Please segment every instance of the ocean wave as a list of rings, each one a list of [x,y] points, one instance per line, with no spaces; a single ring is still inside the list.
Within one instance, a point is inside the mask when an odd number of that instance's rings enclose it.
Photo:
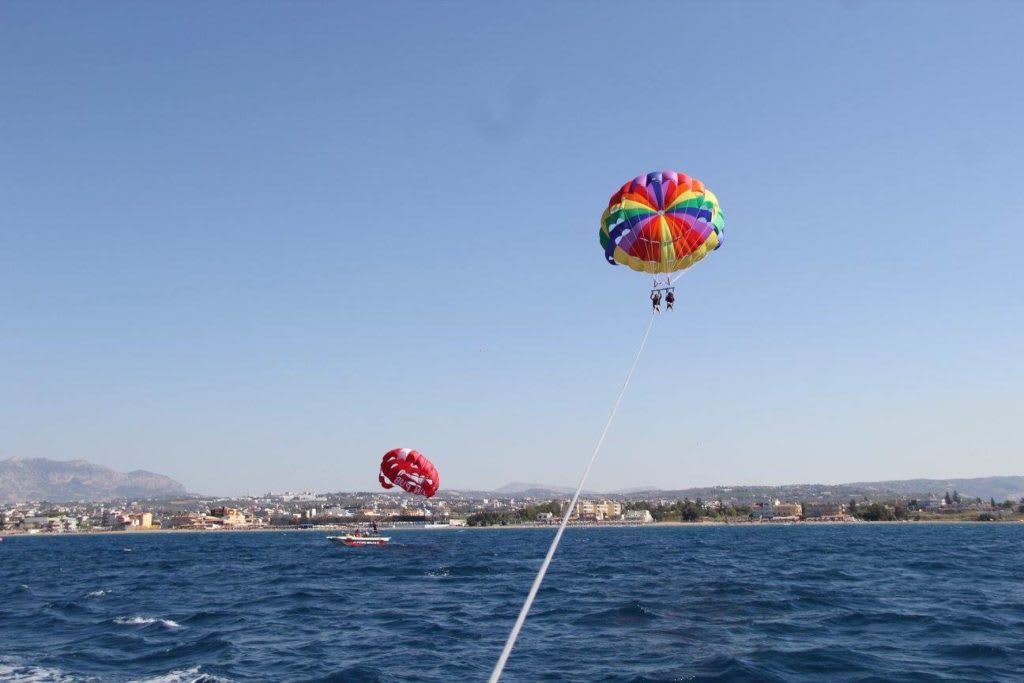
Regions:
[[[322,677],[316,679],[310,683],[380,683],[385,680],[381,671],[374,668],[363,666],[356,666],[334,672]]]
[[[131,683],[232,683],[231,679],[207,673],[202,672],[201,667],[196,666],[191,668],[174,670],[164,674],[142,679],[131,679]]]
[[[776,682],[785,683],[787,679],[741,658],[731,656],[717,655],[697,663],[691,675],[684,679],[680,677],[674,680],[686,680],[698,682],[725,681],[756,681],[768,683]]]
[[[231,619],[233,614],[228,611],[200,611],[182,620],[186,625],[207,625]]]
[[[1001,646],[984,643],[971,642],[953,645],[942,649],[942,653],[948,656],[951,654],[958,658],[970,662],[978,660],[1006,660],[1011,658],[1012,654],[1009,650]]]
[[[77,602],[73,600],[69,600],[65,601],[59,601],[47,603],[46,607],[51,610],[55,610],[66,615],[82,614],[87,612],[88,610]]]
[[[429,576],[458,577],[470,577],[477,578],[491,573],[495,570],[492,566],[482,563],[471,563],[469,564],[462,564],[444,565],[436,567],[425,573]]]
[[[138,616],[127,617],[123,616],[113,618],[113,623],[120,625],[145,626],[154,624],[158,624],[163,628],[171,630],[185,628],[173,620]]]
[[[27,665],[14,658],[0,657],[0,679],[6,683],[81,683],[96,680],[95,678],[74,677],[58,669],[47,667]]]
[[[624,626],[658,619],[661,616],[648,609],[635,600],[618,607],[584,615],[575,620],[577,624],[587,624],[595,626]]]

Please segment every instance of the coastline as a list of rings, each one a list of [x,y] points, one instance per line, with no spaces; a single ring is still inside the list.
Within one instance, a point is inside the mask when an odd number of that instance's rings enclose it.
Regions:
[[[626,529],[736,527],[753,528],[772,528],[792,526],[809,527],[863,525],[881,526],[892,525],[959,525],[1024,524],[1024,519],[993,520],[989,521],[954,519],[864,521],[860,520],[840,521],[742,522],[708,521],[691,522],[677,521],[664,521],[639,524],[593,522],[571,523],[567,529]],[[0,532],[0,540],[17,538],[87,536],[107,535],[127,538],[150,535],[181,534],[210,534],[276,532],[299,532],[328,533],[350,531],[357,525],[335,526],[324,526],[316,527],[280,527],[201,529],[177,529],[83,530],[71,532],[38,532],[16,531]],[[507,524],[482,526],[456,526],[448,528],[433,528],[429,531],[498,530],[552,530],[558,528],[558,524]],[[381,531],[393,532],[416,531],[426,531],[423,526],[409,526],[381,527]]]
[[[983,525],[1000,524],[1005,525],[1024,524],[1024,519],[1019,519],[996,521],[962,520],[955,519],[939,520],[916,520],[866,521],[861,520],[847,521],[808,521],[777,523],[765,522],[723,522],[719,521],[697,522],[665,521],[642,524],[617,524],[613,523],[571,524],[566,528],[663,528],[686,527],[698,528],[715,527],[773,528],[791,526],[806,527],[884,525],[941,525],[974,524]],[[557,529],[558,525],[509,524],[505,525],[475,526],[457,527],[461,529]]]

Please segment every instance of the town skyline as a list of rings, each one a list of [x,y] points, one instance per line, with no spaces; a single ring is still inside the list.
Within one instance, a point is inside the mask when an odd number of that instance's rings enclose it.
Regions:
[[[283,495],[293,490],[271,487],[261,490],[238,493],[195,491],[174,480],[154,472],[131,472],[127,475],[144,475],[147,486],[114,495],[110,482],[102,480],[105,475],[120,484],[126,474],[93,465],[84,461],[58,461],[9,458],[0,462],[0,502],[95,500],[99,501],[132,498],[214,498],[221,499],[258,497],[264,495]],[[610,496],[626,499],[662,495],[710,497],[733,491],[760,491],[743,499],[753,499],[774,491],[799,490],[810,491],[834,489],[844,491],[839,497],[881,492],[897,496],[932,494],[958,489],[970,496],[994,497],[1000,500],[1024,497],[1024,475],[998,475],[983,477],[959,478],[915,478],[896,480],[839,482],[723,483],[708,486],[636,487],[603,490],[588,486],[583,494]],[[535,482],[509,482],[493,489],[473,487],[442,487],[437,495],[443,500],[446,496],[539,497],[569,496],[575,488]],[[17,465],[31,465],[36,478],[65,479],[74,482],[77,487],[58,494],[59,487],[51,489],[44,495],[40,489],[25,489],[32,493],[17,493]],[[364,487],[347,489],[337,488],[296,487],[294,491],[309,495],[341,494],[396,496],[382,490],[373,482]],[[97,479],[95,492],[82,495],[83,472]],[[153,487],[154,478],[160,486]]]
[[[880,491],[830,490],[821,486],[795,486],[784,489],[751,490],[729,489],[708,492],[710,496],[684,496],[677,492],[652,492],[621,497],[592,493],[574,503],[567,495],[553,497],[542,491],[500,495],[451,491],[430,499],[391,492],[282,492],[240,497],[179,496],[175,499],[0,503],[0,532],[19,534],[173,530],[182,531],[345,529],[380,522],[394,528],[445,528],[471,526],[553,526],[563,515],[578,524],[619,525],[644,525],[656,522],[777,523],[883,521],[954,521],[959,522],[1024,521],[1024,496],[987,499],[958,491],[906,493]]]

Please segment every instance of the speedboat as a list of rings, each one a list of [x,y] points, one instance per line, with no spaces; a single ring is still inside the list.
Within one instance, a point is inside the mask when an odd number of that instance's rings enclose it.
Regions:
[[[347,534],[343,536],[328,536],[327,540],[336,544],[350,546],[378,546],[385,545],[391,540],[390,537],[374,536],[356,536],[351,534]]]

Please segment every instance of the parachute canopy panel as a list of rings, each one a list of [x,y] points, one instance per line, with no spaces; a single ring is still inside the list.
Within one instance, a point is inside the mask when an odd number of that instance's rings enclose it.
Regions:
[[[397,486],[410,493],[425,496],[429,498],[436,494],[439,487],[439,475],[434,465],[424,456],[416,450],[405,448],[396,448],[386,453],[383,457],[378,478],[381,486],[387,490]]]
[[[651,273],[667,273],[686,269],[720,246],[723,239],[724,218],[716,196],[700,181],[681,173],[662,171],[640,176],[626,183],[611,198],[601,220],[600,239],[607,261],[612,265],[624,265],[636,271]]]

